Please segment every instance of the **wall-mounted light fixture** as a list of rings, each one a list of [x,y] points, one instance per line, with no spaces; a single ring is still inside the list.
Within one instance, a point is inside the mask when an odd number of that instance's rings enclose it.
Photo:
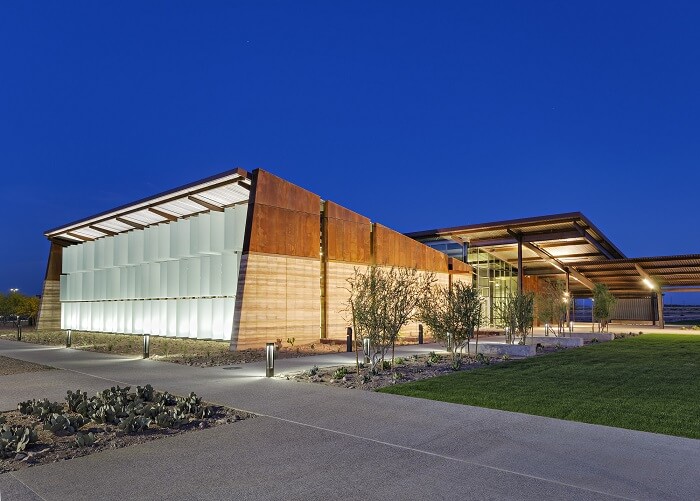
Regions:
[[[655,289],[655,285],[652,281],[647,278],[643,278],[643,283],[650,289]]]

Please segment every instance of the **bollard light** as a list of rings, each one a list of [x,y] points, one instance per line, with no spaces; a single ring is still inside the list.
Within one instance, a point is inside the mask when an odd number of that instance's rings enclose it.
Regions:
[[[266,343],[266,377],[274,377],[274,363],[275,343]]]
[[[369,338],[365,338],[363,339],[363,343],[364,363],[366,364],[370,363],[370,340]]]
[[[66,333],[66,348],[70,348],[72,344],[72,332],[69,328]]]
[[[144,359],[149,358],[150,354],[150,335],[148,334],[144,334],[143,337],[143,357]]]
[[[353,351],[352,340],[352,328],[348,326],[347,330],[346,345],[347,352],[351,352]]]
[[[418,343],[419,345],[423,344],[424,340],[423,335],[423,326],[424,325],[420,324],[418,326]]]

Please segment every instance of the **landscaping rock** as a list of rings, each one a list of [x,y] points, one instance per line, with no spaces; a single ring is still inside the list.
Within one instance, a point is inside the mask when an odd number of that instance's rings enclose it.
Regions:
[[[507,354],[510,357],[530,357],[536,355],[535,345],[520,345],[514,344],[512,345],[500,343],[479,343],[477,350],[477,353],[481,353],[485,356],[498,357],[502,357]]]
[[[615,339],[615,333],[602,332],[598,333],[573,333],[571,337],[580,338],[585,342],[590,342],[594,339],[596,339],[600,342],[611,341]]]
[[[535,346],[539,344],[544,347],[558,346],[563,348],[580,347],[584,345],[583,339],[578,337],[565,337],[543,336],[527,337],[527,344]]]

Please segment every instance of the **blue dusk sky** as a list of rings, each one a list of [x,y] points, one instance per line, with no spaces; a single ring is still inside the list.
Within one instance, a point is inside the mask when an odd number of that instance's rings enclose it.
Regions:
[[[629,257],[700,253],[698,197],[700,190],[700,5],[696,2],[587,2],[462,1],[458,2],[310,1],[266,2],[3,2],[0,8],[0,163],[2,170],[3,229],[0,290],[16,287],[29,294],[40,293],[49,248],[42,231],[237,166],[250,170],[260,167],[402,232],[581,210]],[[667,301],[700,303],[700,296],[667,297]]]

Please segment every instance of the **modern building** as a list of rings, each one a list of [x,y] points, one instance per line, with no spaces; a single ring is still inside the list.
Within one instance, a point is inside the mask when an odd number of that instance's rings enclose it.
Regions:
[[[294,338],[296,343],[310,343],[325,339],[345,339],[349,319],[345,310],[347,279],[371,265],[405,267],[435,273],[438,282],[447,285],[454,279],[471,280],[471,266],[457,260],[260,169],[250,173],[237,169],[47,231],[51,245],[39,319],[39,329],[72,329],[89,331],[222,340],[230,341],[232,350],[263,346],[267,342]],[[412,324],[405,328],[404,336],[417,336],[419,326]]]
[[[409,236],[447,254],[470,264],[474,270],[474,283],[480,288],[491,323],[498,323],[496,304],[514,290],[539,291],[543,280],[559,280],[563,282],[571,298],[590,298],[595,283],[605,284],[618,299],[612,320],[659,325],[663,327],[663,294],[667,292],[700,292],[700,255],[628,258],[589,220],[579,212],[552,215],[414,232]]]
[[[68,329],[230,341],[232,349],[259,347],[268,342],[293,338],[298,343],[345,339],[349,318],[345,310],[347,279],[371,265],[403,267],[434,273],[439,283],[448,285],[457,279],[478,284],[485,302],[489,324],[499,325],[496,304],[517,289],[537,291],[542,279],[564,279],[572,297],[589,297],[594,283],[606,283],[621,299],[617,307],[620,319],[663,323],[662,290],[700,290],[700,255],[629,259],[582,214],[574,213],[425,231],[403,235],[265,171],[236,169],[49,230],[45,234],[51,243],[39,317],[39,329]],[[418,326],[410,323],[402,335],[417,337]]]

